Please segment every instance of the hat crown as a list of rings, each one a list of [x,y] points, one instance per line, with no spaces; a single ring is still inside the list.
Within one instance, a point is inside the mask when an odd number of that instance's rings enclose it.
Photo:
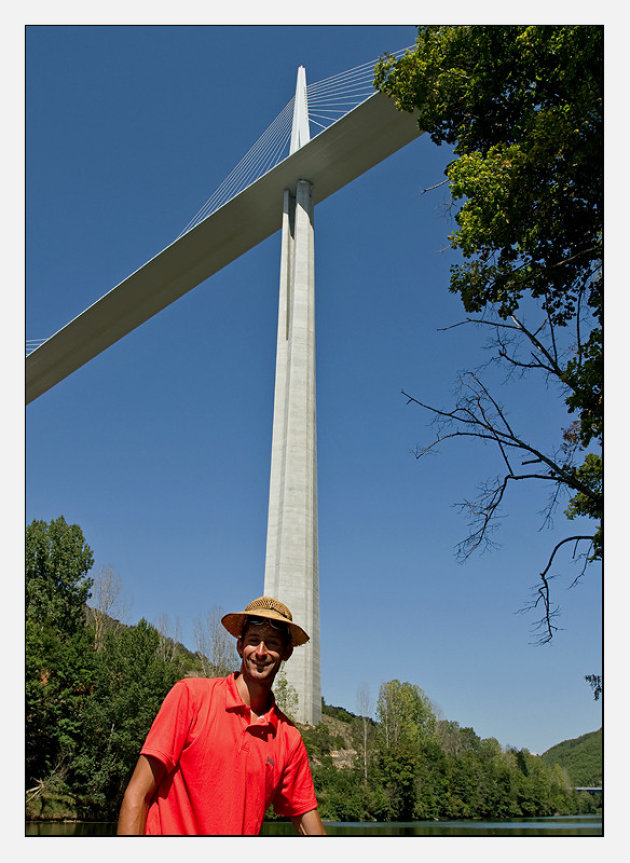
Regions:
[[[263,596],[250,602],[244,611],[226,614],[221,619],[223,626],[236,638],[241,638],[243,629],[247,623],[247,619],[251,617],[267,618],[273,621],[281,621],[286,624],[290,632],[293,645],[298,646],[304,644],[309,641],[309,635],[294,621],[290,610],[286,605],[273,597]]]
[[[258,611],[265,610],[275,611],[277,613],[288,621],[293,621],[292,615],[288,607],[278,600],[272,597],[267,597],[263,596],[250,602],[245,609],[246,612],[254,614]]]

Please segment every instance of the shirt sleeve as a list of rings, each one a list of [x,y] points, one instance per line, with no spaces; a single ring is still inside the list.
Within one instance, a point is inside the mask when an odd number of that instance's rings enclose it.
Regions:
[[[283,773],[282,780],[274,796],[273,805],[277,814],[283,817],[296,817],[317,808],[317,804],[307,752],[303,742],[301,738],[293,756],[287,764]]]
[[[168,772],[172,771],[176,765],[188,737],[194,713],[192,694],[186,681],[182,680],[175,684],[166,696],[149,732],[141,750],[141,754],[155,757],[165,765]]]

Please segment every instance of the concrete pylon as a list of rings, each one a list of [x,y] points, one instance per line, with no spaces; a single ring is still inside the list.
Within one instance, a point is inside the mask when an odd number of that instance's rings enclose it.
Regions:
[[[296,649],[284,669],[289,685],[295,688],[298,698],[297,721],[312,725],[321,721],[321,689],[319,611],[315,358],[314,235],[312,185],[306,180],[298,180],[294,194],[287,189],[284,194],[272,451],[264,593],[278,598],[290,608],[295,621],[310,634],[310,642]],[[300,66],[297,82],[291,148],[292,153],[309,140],[305,69]]]

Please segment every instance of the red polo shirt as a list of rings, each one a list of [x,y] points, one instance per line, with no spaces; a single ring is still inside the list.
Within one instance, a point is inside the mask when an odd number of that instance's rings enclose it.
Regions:
[[[167,695],[140,752],[158,759],[166,766],[167,771],[149,807],[145,830],[145,835],[255,835],[259,833],[266,810],[272,802],[278,815],[292,817],[303,814],[317,807],[307,754],[298,729],[273,705],[266,715],[251,723],[251,711],[240,698],[233,675],[218,679],[190,678],[179,681]]]

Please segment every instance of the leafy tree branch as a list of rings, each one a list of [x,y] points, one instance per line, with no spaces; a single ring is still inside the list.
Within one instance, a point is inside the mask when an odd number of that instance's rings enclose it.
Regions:
[[[592,536],[568,537],[552,549],[534,607],[542,602],[545,639],[552,636],[556,611],[549,602],[549,569],[560,550],[575,540],[585,564],[602,557],[603,304],[603,28],[598,26],[465,26],[435,25],[419,27],[415,46],[398,59],[385,55],[375,69],[375,86],[393,99],[398,109],[416,113],[418,125],[437,144],[452,144],[455,157],[445,171],[453,202],[459,202],[449,246],[461,254],[460,262],[452,265],[449,290],[458,295],[468,316],[462,323],[493,327],[493,363],[520,375],[542,373],[548,383],[554,381],[574,423],[559,429],[557,442],[540,445],[511,427],[507,413],[476,371],[467,371],[460,379],[461,394],[455,405],[447,409],[432,406],[405,392],[405,397],[433,415],[437,431],[433,440],[414,451],[417,459],[436,450],[441,443],[461,438],[493,443],[505,468],[502,476],[483,484],[477,497],[460,505],[470,516],[469,533],[457,550],[464,557],[492,541],[490,535],[509,487],[519,480],[545,480],[553,487],[545,518],[547,523],[564,490],[572,494],[565,514],[569,520],[584,516],[598,522]],[[539,324],[528,326],[521,308],[537,309]],[[531,463],[540,466],[534,473],[520,470]]]

